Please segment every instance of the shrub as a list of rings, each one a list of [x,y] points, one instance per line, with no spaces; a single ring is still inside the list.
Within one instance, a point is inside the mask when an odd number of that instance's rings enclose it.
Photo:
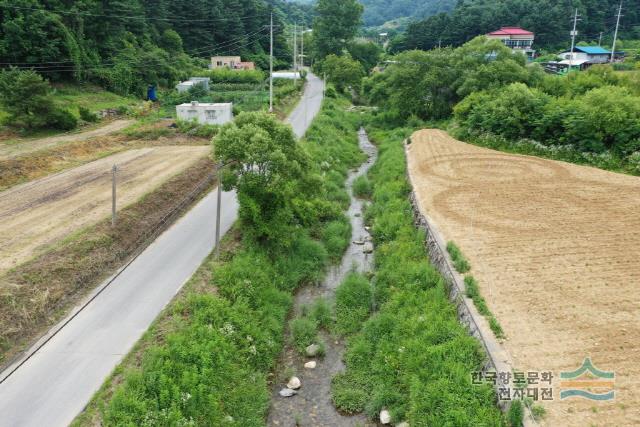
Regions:
[[[322,239],[328,251],[329,255],[332,260],[339,260],[342,256],[350,243],[352,232],[351,223],[347,217],[344,216],[336,220],[329,222],[324,228]]]
[[[80,118],[86,122],[93,123],[98,121],[99,119],[97,114],[92,112],[88,108],[81,106],[78,107]]]
[[[294,347],[303,354],[306,347],[317,342],[317,324],[312,319],[306,318],[297,318],[290,321],[290,326]]]
[[[352,334],[358,331],[364,321],[368,318],[372,308],[372,290],[369,281],[363,276],[352,272],[336,290],[336,322],[337,330],[343,334]]]
[[[363,198],[370,198],[372,194],[372,186],[369,180],[366,176],[362,175],[354,180],[353,187],[353,192],[356,197]]]
[[[349,375],[344,373],[336,375],[332,380],[331,387],[331,396],[333,404],[341,411],[347,414],[356,414],[363,411],[368,400],[368,396],[366,390],[361,387],[356,383],[354,383]]]
[[[524,415],[522,402],[518,400],[514,400],[511,404],[507,414],[507,418],[510,426],[513,427],[521,427],[523,423],[523,419]]]
[[[52,127],[61,130],[71,130],[77,127],[78,121],[76,117],[68,110],[57,108],[50,112],[47,118],[48,125]]]
[[[322,328],[327,329],[331,326],[333,320],[331,307],[328,301],[323,298],[318,298],[312,305],[309,311],[309,316],[314,320],[318,327]]]
[[[447,250],[451,257],[455,268],[459,273],[464,274],[468,272],[471,268],[469,263],[455,243],[451,242],[447,242]]]

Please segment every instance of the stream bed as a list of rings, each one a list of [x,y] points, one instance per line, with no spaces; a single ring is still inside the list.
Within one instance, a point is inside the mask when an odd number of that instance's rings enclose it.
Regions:
[[[345,349],[344,338],[322,331],[318,334],[324,342],[326,353],[324,357],[308,358],[300,355],[290,343],[290,332],[287,328],[287,344],[280,358],[278,369],[272,390],[271,406],[268,419],[268,426],[290,427],[331,426],[360,427],[377,425],[367,419],[364,415],[349,416],[338,413],[331,400],[331,379],[345,369],[342,359]],[[303,307],[311,304],[319,298],[324,298],[333,303],[336,290],[350,272],[368,273],[373,270],[373,253],[365,254],[363,242],[371,242],[371,237],[364,224],[363,211],[365,201],[355,197],[353,193],[353,183],[358,177],[366,174],[377,160],[377,148],[370,142],[364,129],[360,129],[358,135],[360,148],[367,156],[367,160],[356,170],[350,173],[346,182],[346,187],[352,201],[347,212],[352,226],[351,242],[339,265],[332,266],[323,282],[318,286],[306,286],[295,295],[293,316],[300,316]],[[293,397],[281,397],[278,392],[285,387],[289,378],[287,374],[294,375],[301,379],[302,386]],[[313,360],[317,362],[316,369],[306,369],[303,364]]]

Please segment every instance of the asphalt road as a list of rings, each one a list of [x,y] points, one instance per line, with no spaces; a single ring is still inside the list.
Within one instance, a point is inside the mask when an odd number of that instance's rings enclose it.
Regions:
[[[164,233],[69,322],[7,378],[14,365],[0,375],[0,405],[0,427],[50,427],[67,426],[86,405],[108,376],[139,339],[161,311],[171,300],[214,248],[215,218],[217,196],[214,190],[180,220]],[[321,80],[310,74],[303,98],[288,120],[299,138],[303,135],[321,106],[323,85]],[[235,193],[223,193],[221,225],[223,234],[228,231],[237,218],[238,206]]]

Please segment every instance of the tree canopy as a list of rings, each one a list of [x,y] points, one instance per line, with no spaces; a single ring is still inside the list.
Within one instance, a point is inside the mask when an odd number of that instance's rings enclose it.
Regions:
[[[349,42],[354,38],[360,27],[363,10],[363,6],[356,0],[319,0],[316,6],[316,16],[313,27],[314,31],[314,42],[317,57],[321,59],[331,54],[341,55]]]

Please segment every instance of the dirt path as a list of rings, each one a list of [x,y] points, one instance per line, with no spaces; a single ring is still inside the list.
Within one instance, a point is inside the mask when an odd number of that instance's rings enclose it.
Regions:
[[[54,146],[63,143],[81,141],[117,132],[124,129],[134,123],[134,120],[125,119],[121,119],[110,122],[103,126],[85,131],[64,134],[50,137],[34,139],[29,139],[0,143],[0,159],[6,159],[29,153]]]
[[[556,377],[553,384],[555,401],[544,404],[548,412],[544,425],[552,426],[621,426],[640,425],[640,268],[640,178],[532,157],[507,154],[459,142],[440,130],[424,130],[413,135],[409,151],[409,169],[421,207],[439,228],[446,239],[455,241],[471,262],[473,275],[479,280],[481,291],[509,338],[504,343],[518,369],[528,371],[553,371]],[[588,356],[598,369],[615,372],[615,401],[599,402],[583,399],[560,400],[560,372],[577,370]]]
[[[210,147],[160,147],[132,150],[102,159],[65,172],[14,187],[0,194],[0,274],[39,253],[48,246],[82,228],[93,224],[111,215],[111,166],[116,163],[120,169],[118,176],[118,208],[122,208],[134,202],[173,176],[209,154]]]
[[[309,427],[372,426],[365,416],[344,416],[337,412],[331,400],[331,379],[345,369],[342,359],[346,344],[343,339],[323,332],[320,337],[325,341],[326,355],[322,358],[304,358],[290,345],[285,348],[279,364],[280,371],[293,370],[301,380],[302,386],[297,395],[289,398],[279,397],[278,392],[286,385],[287,379],[279,378],[272,391],[272,403],[268,419],[268,426],[291,427]],[[325,298],[332,301],[337,288],[351,271],[366,272],[373,270],[373,256],[364,254],[362,246],[351,243],[339,266],[332,267],[324,282],[319,287],[306,287],[297,294],[294,303],[294,315],[300,315],[302,308],[319,298]],[[366,174],[376,160],[377,150],[368,140],[366,133],[362,130],[359,135],[360,148],[368,155],[368,160],[356,171],[350,174],[346,184],[351,197],[351,203],[348,213],[352,226],[352,242],[371,237],[365,229],[363,217],[363,201],[353,196],[352,187],[353,181],[359,176]],[[311,360],[317,360],[316,369],[305,369],[304,364]]]

